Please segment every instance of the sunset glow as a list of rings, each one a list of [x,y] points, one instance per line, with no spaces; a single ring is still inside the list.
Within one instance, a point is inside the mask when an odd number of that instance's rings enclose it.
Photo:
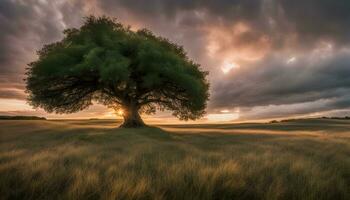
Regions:
[[[232,69],[240,67],[235,63],[231,62],[230,62],[225,61],[222,67],[221,68],[222,72],[225,74],[229,73]]]
[[[292,63],[296,61],[296,57],[292,57],[287,60],[287,64],[288,64]]]
[[[235,120],[239,118],[239,113],[221,113],[219,114],[209,114],[207,115],[207,119],[211,122],[227,122]]]
[[[119,109],[116,113],[117,115],[122,116],[123,116],[124,112],[122,109]]]
[[[26,102],[22,100],[10,99],[0,99],[0,111],[10,111],[27,110],[33,110],[33,108],[26,103]]]

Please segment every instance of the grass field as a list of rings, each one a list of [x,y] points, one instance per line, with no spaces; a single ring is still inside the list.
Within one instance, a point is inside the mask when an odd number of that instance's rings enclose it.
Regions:
[[[0,121],[0,199],[202,199],[319,199],[350,199],[350,120],[339,120],[317,119],[268,124],[178,125],[167,125],[138,129],[117,129],[117,122],[109,120],[53,121]]]

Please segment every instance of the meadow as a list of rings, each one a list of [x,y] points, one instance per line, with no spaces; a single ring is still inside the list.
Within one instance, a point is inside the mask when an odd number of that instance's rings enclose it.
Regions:
[[[350,120],[320,119],[310,119],[276,123],[269,123],[178,125],[160,125],[139,129],[117,129],[118,122],[111,120],[42,120],[36,121],[14,120],[0,121],[0,199],[177,199],[245,199],[249,200],[260,199],[330,199],[335,200],[350,199]]]

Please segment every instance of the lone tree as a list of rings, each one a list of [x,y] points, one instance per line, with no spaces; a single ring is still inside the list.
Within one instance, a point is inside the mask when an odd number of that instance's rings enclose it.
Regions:
[[[27,84],[28,102],[35,108],[41,107],[48,112],[69,113],[77,112],[90,106],[94,100],[116,110],[122,109],[124,121],[121,127],[134,127],[145,126],[140,116],[141,113],[151,114],[159,110],[168,110],[181,120],[192,120],[202,117],[205,112],[206,104],[209,96],[208,91],[209,85],[206,77],[208,73],[201,70],[199,65],[188,58],[183,48],[162,37],[155,36],[151,31],[144,29],[134,31],[108,17],[97,17],[91,16],[86,18],[83,26],[78,29],[74,28],[64,30],[64,37],[61,41],[46,45],[38,52],[38,59],[28,65],[26,82]]]

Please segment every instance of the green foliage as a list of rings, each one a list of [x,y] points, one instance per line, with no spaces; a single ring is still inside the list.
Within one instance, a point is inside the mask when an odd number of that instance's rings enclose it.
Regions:
[[[79,29],[68,29],[64,31],[64,39],[56,43],[45,45],[38,53],[39,59],[29,64],[26,81],[29,102],[35,107],[40,107],[49,112],[66,113],[76,112],[91,106],[93,99],[110,107],[120,107],[127,108],[131,105],[141,112],[152,113],[158,109],[172,111],[173,115],[183,120],[200,118],[205,113],[206,103],[209,96],[208,91],[209,85],[206,79],[207,73],[201,70],[199,65],[190,60],[181,46],[175,44],[164,38],[156,36],[150,31],[145,29],[133,31],[112,19],[105,17],[91,17],[86,18],[84,25]]]

